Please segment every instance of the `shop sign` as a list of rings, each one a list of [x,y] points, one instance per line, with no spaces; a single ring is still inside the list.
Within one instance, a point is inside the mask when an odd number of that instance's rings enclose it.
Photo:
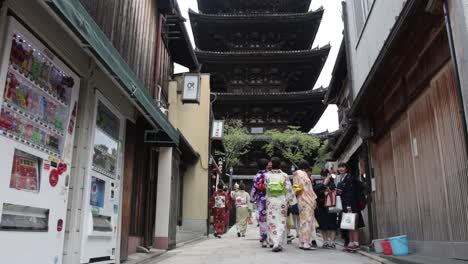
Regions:
[[[224,127],[224,121],[220,120],[214,120],[213,123],[212,130],[212,134],[211,138],[213,139],[217,139],[221,140],[223,139]]]
[[[200,75],[198,74],[193,74],[189,73],[184,75],[184,80],[182,98],[183,103],[195,103],[199,104],[200,102]]]

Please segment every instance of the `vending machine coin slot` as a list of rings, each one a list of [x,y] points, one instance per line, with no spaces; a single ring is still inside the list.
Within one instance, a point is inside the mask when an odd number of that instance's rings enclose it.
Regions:
[[[48,232],[49,213],[49,209],[38,208],[34,207],[4,203],[3,204],[3,209],[1,217],[0,227],[0,231],[19,231],[44,232]]]

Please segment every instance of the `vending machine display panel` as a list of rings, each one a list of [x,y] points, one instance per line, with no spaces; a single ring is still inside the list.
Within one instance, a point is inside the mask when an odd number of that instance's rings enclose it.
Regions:
[[[40,184],[40,170],[42,162],[42,159],[27,153],[19,150],[15,150],[13,161],[10,183],[10,188],[28,191],[39,192]]]

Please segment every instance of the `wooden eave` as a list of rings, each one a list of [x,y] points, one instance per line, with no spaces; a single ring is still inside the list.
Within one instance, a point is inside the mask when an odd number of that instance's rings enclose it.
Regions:
[[[266,11],[275,12],[305,12],[308,10],[312,0],[278,0],[279,6],[273,10],[269,10],[264,8],[265,5],[270,4],[272,0],[209,0],[197,0],[199,10],[204,13],[226,13],[233,9],[239,10],[243,10],[249,12],[268,12]]]
[[[265,103],[280,102],[284,102],[289,104],[304,103],[321,103],[327,90],[328,89],[320,88],[319,89],[297,92],[290,92],[268,93],[239,93],[241,94],[233,93],[215,93],[217,97],[217,101],[228,102],[241,102],[252,101],[258,104]]]
[[[208,64],[231,64],[236,63],[247,64],[270,63],[310,63],[316,60],[326,61],[330,50],[330,44],[323,47],[310,50],[288,51],[246,51],[224,52],[220,52],[196,50],[197,57],[201,63]]]
[[[214,35],[218,32],[232,31],[249,33],[254,29],[259,32],[282,32],[287,33],[301,31],[297,40],[297,49],[309,49],[316,37],[324,12],[323,8],[313,12],[291,14],[277,14],[233,15],[216,15],[202,14],[189,10],[189,16],[193,30],[195,43],[198,48],[208,50],[213,50],[212,45],[216,42]]]
[[[346,48],[343,40],[341,44],[332,74],[332,78],[330,82],[329,88],[325,97],[325,104],[335,104],[338,95],[340,91],[343,87],[342,83],[346,80],[348,73],[346,57]]]

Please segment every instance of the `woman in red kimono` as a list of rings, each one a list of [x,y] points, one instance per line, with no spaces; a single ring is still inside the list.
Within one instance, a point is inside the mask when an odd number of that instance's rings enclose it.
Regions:
[[[231,207],[229,196],[226,192],[223,191],[223,184],[218,184],[218,189],[211,197],[209,205],[212,211],[213,222],[214,228],[214,233],[215,237],[221,238],[221,235],[224,234],[226,223],[225,215]]]

